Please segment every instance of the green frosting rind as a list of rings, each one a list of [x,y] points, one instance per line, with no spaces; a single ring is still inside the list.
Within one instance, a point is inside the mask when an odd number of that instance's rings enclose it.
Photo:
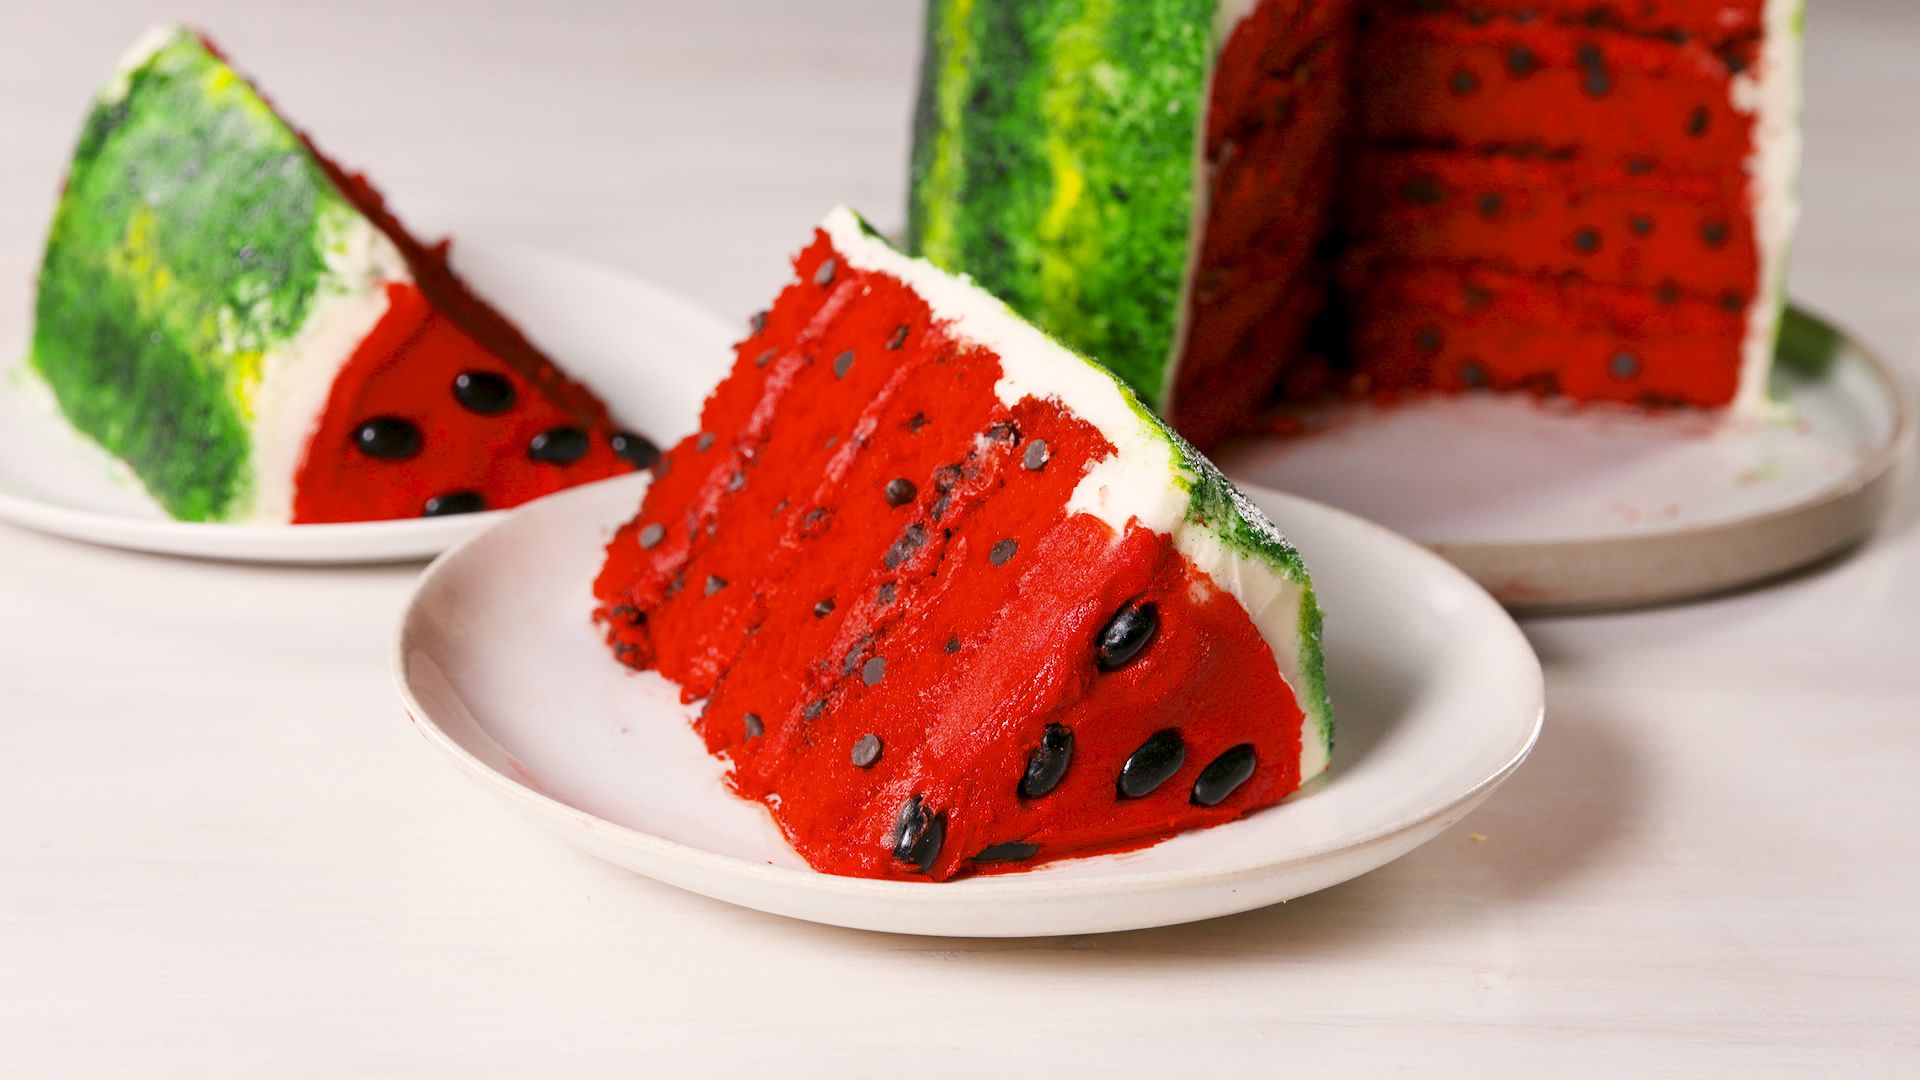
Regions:
[[[240,517],[250,502],[251,401],[266,353],[294,336],[306,321],[326,274],[326,234],[354,213],[301,140],[244,81],[187,30],[173,29],[102,92],[86,120],[52,224],[40,275],[31,361],[72,424],[124,460],[163,507],[176,518],[204,521]]]
[[[1152,405],[1165,401],[1191,254],[1197,156],[1166,149],[1198,145],[1212,52],[1215,0],[931,0],[914,143],[908,239],[910,249],[947,270],[967,273],[1039,326],[1118,373]]]

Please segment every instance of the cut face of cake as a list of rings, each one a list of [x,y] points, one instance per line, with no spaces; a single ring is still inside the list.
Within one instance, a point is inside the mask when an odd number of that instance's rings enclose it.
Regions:
[[[798,852],[817,870],[856,876],[935,880],[1150,844],[1182,830],[1227,822],[1283,798],[1326,767],[1332,735],[1320,655],[1320,616],[1305,567],[1272,524],[1108,372],[1064,349],[976,286],[891,250],[848,210],[834,212],[795,262],[796,277],[739,347],[737,365],[706,402],[701,429],[665,454],[638,515],[614,536],[596,585],[597,617],[617,658],[633,667],[658,670],[701,706],[697,728],[743,797],[764,801]]]
[[[98,96],[80,138],[51,228],[40,276],[31,362],[72,424],[125,462],[163,508],[179,519],[223,522],[325,522],[414,517],[502,507],[648,463],[654,452],[643,437],[620,431],[591,391],[571,380],[449,270],[444,247],[428,248],[407,234],[365,182],[328,162],[198,35],[171,26],[148,34]]]
[[[1761,402],[1779,316],[1798,155],[1800,0],[1147,0],[1123,5],[1064,0],[931,0],[913,164],[910,243],[938,265],[970,273],[1062,339],[1113,367],[1202,446],[1237,428],[1263,401],[1491,387],[1598,400],[1723,407]]]

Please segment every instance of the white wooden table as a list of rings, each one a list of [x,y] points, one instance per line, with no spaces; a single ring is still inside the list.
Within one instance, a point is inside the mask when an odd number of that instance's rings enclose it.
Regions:
[[[1885,537],[1848,560],[1767,590],[1676,609],[1529,625],[1550,677],[1549,729],[1534,760],[1469,823],[1381,872],[1280,908],[1169,930],[1034,943],[916,940],[831,930],[734,909],[612,870],[534,832],[461,778],[402,721],[383,666],[390,628],[414,569],[282,570],[146,558],[0,529],[0,1076],[761,1076],[1407,1074],[1719,1076],[1920,1075],[1920,536],[1911,504]],[[837,200],[898,222],[919,6],[914,0],[704,3],[310,2],[0,2],[0,246],[34,247],[86,94],[145,23],[171,11],[201,21],[336,155],[369,168],[414,222],[569,251],[663,280],[724,311],[745,313],[772,290],[806,227]],[[1813,5],[1805,229],[1796,249],[1795,292],[1913,369],[1920,346],[1920,6],[1908,0],[1821,0]]]

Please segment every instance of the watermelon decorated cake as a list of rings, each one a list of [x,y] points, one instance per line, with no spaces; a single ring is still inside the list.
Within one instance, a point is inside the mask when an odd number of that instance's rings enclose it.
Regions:
[[[837,210],[795,261],[796,277],[739,346],[737,364],[706,402],[699,431],[665,453],[637,516],[613,537],[596,584],[597,618],[617,659],[660,672],[701,705],[697,728],[742,797],[764,801],[799,854],[822,872],[934,881],[1146,845],[1182,830],[1228,822],[1281,799],[1327,767],[1332,730],[1320,659],[1320,616],[1305,567],[1271,523],[1108,372],[1065,349],[973,284],[893,251],[848,210]]]
[[[1264,402],[1489,388],[1593,400],[1720,408],[1761,402],[1782,302],[1784,258],[1795,215],[1801,0],[930,0],[913,164],[909,244],[941,267],[968,272],[1055,335],[1113,368],[1201,446],[1235,430]]]
[[[85,125],[51,227],[40,277],[31,362],[73,425],[124,461],[166,512],[191,521],[328,522],[435,515],[501,507],[649,463],[656,452],[643,437],[620,430],[591,391],[570,379],[449,269],[445,246],[427,247],[405,232],[369,185],[325,159],[199,36],[186,29],[164,27],[142,40],[98,97]]]

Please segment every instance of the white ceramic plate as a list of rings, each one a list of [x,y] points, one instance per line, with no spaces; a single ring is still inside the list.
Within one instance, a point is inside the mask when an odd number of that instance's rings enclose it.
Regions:
[[[0,260],[0,281],[10,291],[0,298],[0,393],[0,521],[109,546],[188,556],[284,563],[347,563],[431,557],[502,517],[498,512],[434,519],[298,526],[205,524],[174,521],[148,496],[125,466],[71,428],[54,410],[50,391],[23,366],[31,319],[33,262],[17,252]],[[624,424],[666,446],[694,427],[703,397],[730,365],[733,331],[699,306],[644,281],[590,263],[500,245],[457,241],[454,262],[482,294],[493,300],[572,374],[595,389]]]
[[[1519,397],[1474,395],[1389,406],[1341,406],[1308,413],[1306,435],[1244,442],[1219,455],[1220,465],[1237,480],[1281,488],[1359,513],[1432,547],[1516,609],[1596,609],[1681,599],[1759,581],[1824,557],[1864,537],[1889,506],[1913,453],[1914,428],[1905,396],[1890,368],[1858,344],[1816,317],[1797,311],[1790,316],[1773,387],[1778,406],[1768,417],[1719,422],[1706,416],[1603,407],[1553,407]]]
[[[1020,936],[1099,932],[1171,924],[1246,910],[1312,892],[1376,868],[1428,840],[1470,811],[1522,762],[1541,730],[1543,689],[1539,664],[1517,627],[1488,595],[1438,557],[1358,518],[1310,502],[1264,491],[1251,493],[1296,540],[1313,571],[1327,614],[1326,653],[1338,724],[1333,770],[1291,799],[1230,825],[1183,835],[1143,851],[1049,864],[1027,873],[934,884],[857,879],[812,872],[786,845],[764,809],[725,791],[720,763],[706,754],[672,688],[654,674],[633,674],[612,661],[590,624],[591,586],[606,538],[637,509],[647,478],[636,475],[566,492],[530,505],[436,561],[421,577],[403,618],[393,663],[400,694],[419,729],[471,777],[522,814],[599,857],[682,888],[764,911],[855,928],[937,935]]]

